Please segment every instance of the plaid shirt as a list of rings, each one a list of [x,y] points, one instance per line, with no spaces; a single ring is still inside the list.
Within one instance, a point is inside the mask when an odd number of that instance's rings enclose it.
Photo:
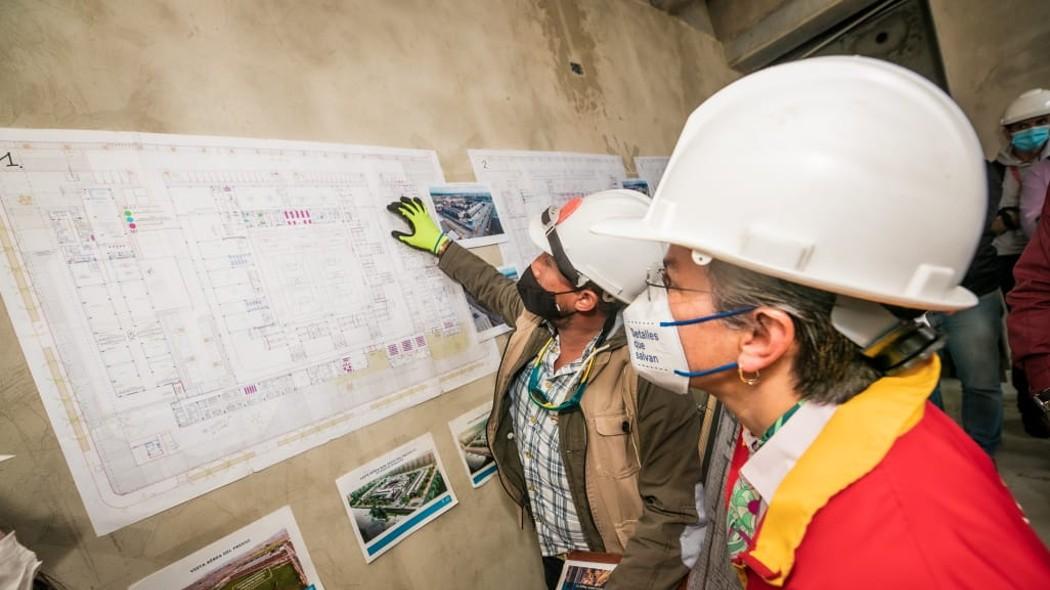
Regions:
[[[572,550],[589,550],[573,501],[561,453],[557,414],[546,410],[531,401],[527,389],[534,362],[530,362],[518,375],[510,390],[513,428],[521,460],[542,556],[560,555]],[[555,371],[554,365],[560,354],[560,342],[557,337],[547,351],[539,367],[539,386],[553,403],[561,403],[573,393],[579,382],[577,378],[586,358],[595,347],[597,337],[588,344],[580,358]]]

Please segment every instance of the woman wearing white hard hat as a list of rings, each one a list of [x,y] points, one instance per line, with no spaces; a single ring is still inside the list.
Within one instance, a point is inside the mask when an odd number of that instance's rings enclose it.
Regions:
[[[872,59],[835,57],[806,60],[763,70],[724,88],[697,109],[686,124],[647,216],[641,222],[596,224],[594,232],[671,244],[662,267],[650,270],[650,288],[624,312],[633,360],[640,375],[671,388],[684,381],[717,396],[744,426],[731,464],[725,521],[731,558],[747,588],[1036,588],[1050,581],[1050,555],[1023,517],[990,460],[947,416],[926,402],[940,375],[937,334],[918,318],[923,310],[961,310],[977,300],[959,285],[977,243],[986,210],[982,155],[976,136],[960,109],[934,85],[905,69]]]

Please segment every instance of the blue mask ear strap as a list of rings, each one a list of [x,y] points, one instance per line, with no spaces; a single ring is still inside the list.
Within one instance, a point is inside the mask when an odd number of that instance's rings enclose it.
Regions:
[[[747,313],[754,310],[755,306],[746,306],[720,312],[710,315],[689,319],[677,321],[661,321],[659,327],[669,327],[676,326],[697,324],[726,318]]]
[[[739,366],[736,362],[733,362],[717,367],[705,370],[695,371],[687,371],[675,370],[674,373],[679,376],[686,377],[700,377],[735,369]]]

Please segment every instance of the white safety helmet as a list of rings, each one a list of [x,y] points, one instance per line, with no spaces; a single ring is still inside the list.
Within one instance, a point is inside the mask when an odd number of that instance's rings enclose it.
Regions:
[[[646,217],[641,221],[598,223],[595,233],[675,244],[693,249],[695,261],[713,258],[779,278],[861,300],[920,309],[957,310],[975,305],[976,296],[959,286],[974,253],[987,210],[982,148],[965,115],[945,93],[921,76],[890,63],[868,58],[835,56],[808,59],[765,69],[740,79],[709,98],[688,119]]]
[[[637,271],[660,264],[666,247],[657,243],[641,244],[634,240],[593,234],[589,229],[598,222],[616,220],[638,224],[649,208],[649,199],[636,191],[619,189],[604,191],[573,199],[561,207],[552,207],[530,221],[529,236],[535,244],[553,257],[563,275],[578,288],[591,280],[609,295],[628,304],[646,288],[645,273]]]
[[[1050,114],[1050,90],[1040,88],[1036,88],[1027,91],[1018,96],[1005,110],[1000,122],[1002,126],[1008,125],[1036,117],[1044,116]]]

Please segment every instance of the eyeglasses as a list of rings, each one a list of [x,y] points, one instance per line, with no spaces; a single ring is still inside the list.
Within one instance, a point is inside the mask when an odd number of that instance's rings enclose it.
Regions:
[[[668,273],[666,267],[661,266],[649,269],[647,273],[646,283],[649,287],[688,292],[709,293],[710,290],[681,287],[672,284]]]

